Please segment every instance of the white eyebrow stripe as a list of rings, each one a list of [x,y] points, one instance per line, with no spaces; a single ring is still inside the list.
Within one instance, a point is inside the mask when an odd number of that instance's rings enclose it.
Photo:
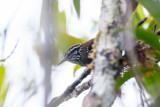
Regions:
[[[68,53],[74,50],[75,49],[79,48],[81,44],[77,45],[79,46],[73,47],[68,51]]]

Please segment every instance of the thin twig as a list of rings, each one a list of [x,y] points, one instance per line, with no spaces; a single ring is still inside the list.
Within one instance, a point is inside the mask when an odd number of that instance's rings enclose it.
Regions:
[[[142,107],[146,107],[144,105],[143,94],[142,95],[143,91],[144,90],[140,89],[140,95],[141,103]]]
[[[19,42],[19,40],[17,40],[17,42],[14,48],[10,54],[5,58],[4,59],[0,59],[0,62],[3,62],[7,60],[14,52]]]
[[[59,96],[52,99],[47,106],[48,107],[56,107],[62,103],[63,102],[67,100],[68,98],[66,97],[70,96],[70,95],[73,91],[74,89],[75,91],[76,85],[77,87],[79,83],[80,84],[82,80],[88,76],[90,74],[91,70],[90,68],[86,68],[84,72],[82,73],[78,79],[77,79],[69,86],[67,88],[63,94]]]
[[[91,86],[91,78],[90,80],[84,83],[73,90],[71,94],[70,92],[70,95],[67,96],[65,100],[66,101],[72,98],[75,98],[79,95],[84,91],[90,88]]]

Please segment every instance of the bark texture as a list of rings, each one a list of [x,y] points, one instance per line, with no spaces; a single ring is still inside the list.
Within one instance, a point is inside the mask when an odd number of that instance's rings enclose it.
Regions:
[[[119,60],[121,57],[121,49],[120,49],[123,44],[123,40],[119,37],[120,33],[112,33],[115,31],[124,28],[124,27],[128,21],[131,16],[132,12],[136,9],[137,4],[135,0],[102,0],[102,4],[100,20],[100,25],[99,29],[101,34],[98,40],[98,44],[96,48],[95,70],[95,71],[92,83],[93,84],[90,92],[85,98],[83,104],[84,107],[110,107],[113,103],[116,97],[116,95],[114,91],[115,80],[115,76],[119,69]]]

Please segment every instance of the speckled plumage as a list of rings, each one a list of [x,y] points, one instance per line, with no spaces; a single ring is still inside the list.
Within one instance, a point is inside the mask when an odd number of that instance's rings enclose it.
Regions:
[[[88,41],[80,44],[77,44],[68,49],[64,56],[64,59],[61,63],[65,61],[67,61],[77,64],[81,66],[85,66],[90,63],[91,63],[92,59],[90,58],[88,58],[88,54],[92,52],[92,45],[94,42],[94,40],[92,39]]]

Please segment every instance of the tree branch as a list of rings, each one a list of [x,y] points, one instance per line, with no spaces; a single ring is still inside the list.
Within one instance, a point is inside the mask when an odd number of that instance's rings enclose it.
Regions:
[[[41,17],[41,24],[40,28],[42,33],[40,33],[41,35],[39,36],[44,36],[43,43],[42,41],[38,42],[40,43],[39,48],[40,46],[40,60],[41,64],[44,69],[44,80],[43,78],[44,86],[44,106],[47,106],[47,102],[49,94],[51,90],[51,82],[50,84],[51,78],[51,72],[52,64],[55,59],[54,55],[55,51],[55,29],[54,22],[53,18],[55,14],[54,15],[53,8],[54,4],[53,0],[43,0],[42,10]]]
[[[86,68],[84,72],[83,72],[79,78],[78,78],[69,86],[67,88],[63,94],[59,96],[52,99],[47,106],[48,107],[56,107],[62,103],[63,102],[68,100],[73,96],[77,94],[77,95],[81,93],[83,90],[83,88],[88,89],[90,86],[90,82],[91,80],[86,83],[82,84],[82,86],[81,87],[77,87],[77,88],[75,87],[79,85],[77,84],[80,84],[82,80],[88,76],[90,74],[91,70],[90,68]],[[86,85],[87,84],[89,85]],[[73,94],[74,93],[76,94]]]
[[[84,83],[73,90],[72,93],[69,93],[71,94],[67,96],[65,100],[67,101],[68,100],[72,98],[75,98],[84,91],[90,88],[91,86],[91,78],[90,80]]]
[[[119,29],[124,28],[124,27],[128,21],[132,13],[135,9],[138,3],[134,0],[102,0],[102,5],[100,21],[100,32],[101,34],[99,38],[98,43],[96,50],[95,69],[95,71],[93,79],[93,85],[90,92],[86,97],[84,100],[83,105],[85,107],[110,107],[113,103],[115,99],[116,96],[114,90],[115,80],[114,76],[119,70],[119,60],[121,57],[121,52],[120,54],[122,43],[124,42],[120,37],[120,32],[116,33],[118,34],[113,34],[112,32]]]

